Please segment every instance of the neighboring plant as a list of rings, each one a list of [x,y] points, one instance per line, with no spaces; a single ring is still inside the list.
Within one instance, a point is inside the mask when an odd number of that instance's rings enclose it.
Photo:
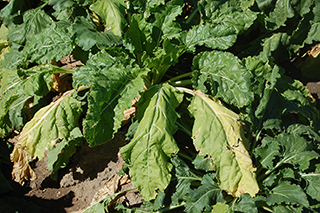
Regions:
[[[111,207],[121,212],[141,211],[150,212],[164,212],[175,208],[185,212],[286,212],[319,211],[320,191],[319,133],[320,127],[319,111],[315,107],[315,101],[301,82],[287,76],[287,72],[299,71],[289,62],[299,59],[309,47],[320,40],[320,2],[316,0],[276,0],[272,1],[252,0],[190,0],[154,1],[130,0],[125,2],[120,0],[55,0],[31,1],[11,0],[0,12],[2,24],[1,32],[7,33],[7,40],[2,36],[1,72],[0,132],[3,137],[12,136],[13,130],[19,133],[11,156],[14,166],[12,174],[15,180],[21,184],[37,177],[29,163],[35,159],[43,159],[47,150],[47,164],[54,177],[59,169],[65,167],[73,153],[86,141],[91,147],[109,142],[121,127],[127,110],[134,106],[137,114],[132,114],[127,137],[130,142],[119,150],[127,166],[133,184],[143,196],[144,202],[140,207],[129,208],[114,202],[123,192],[107,198],[86,211],[97,212],[109,211]],[[74,69],[60,68],[62,58],[69,55],[82,62],[83,66]]]

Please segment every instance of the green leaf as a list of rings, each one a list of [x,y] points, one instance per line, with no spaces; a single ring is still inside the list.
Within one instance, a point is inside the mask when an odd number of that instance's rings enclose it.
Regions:
[[[248,7],[242,8],[241,3],[245,3],[242,1],[209,1],[205,0],[198,3],[201,17],[204,22],[208,22],[214,25],[219,25],[221,24],[235,30],[236,34],[240,34],[249,28],[253,23],[256,18],[256,13],[247,8]]]
[[[219,202],[217,202],[212,208],[212,209],[211,213],[231,213],[233,212],[231,208],[226,204]]]
[[[123,0],[99,0],[90,6],[90,9],[101,17],[103,21],[105,29],[107,30],[111,30],[115,35],[117,35],[121,36],[122,31],[122,27],[120,26],[125,25],[126,20],[124,19],[125,13],[125,9],[124,4],[125,4]]]
[[[291,164],[296,168],[301,169],[299,170],[303,171],[309,168],[310,160],[315,159],[317,159],[320,155],[310,148],[309,142],[304,139],[304,138],[297,135],[282,133],[275,138],[273,139],[267,139],[269,140],[273,140],[279,144],[282,148],[280,152],[281,159],[278,161],[274,168],[278,168],[280,166],[284,164]],[[271,166],[271,164],[268,165]]]
[[[287,57],[288,57],[286,52],[280,52],[284,50],[283,46],[286,46],[288,43],[290,38],[288,34],[286,33],[274,33],[273,35],[262,40],[263,44],[262,43],[262,48],[263,48],[259,55],[263,60],[265,62],[266,62],[278,51],[278,58],[283,61],[287,59]]]
[[[92,79],[94,75],[94,74],[102,72],[104,69],[107,70],[115,64],[118,62],[117,57],[114,57],[110,55],[107,51],[103,50],[102,50],[88,60],[86,65],[75,69],[73,76],[73,80],[74,80],[73,84],[74,88],[78,89],[81,85],[83,85],[88,88],[92,86]]]
[[[73,0],[63,0],[65,1],[57,0],[47,0],[48,4],[54,7],[52,8],[57,12],[55,13],[59,12],[63,11],[63,10],[71,8],[73,5],[74,7],[75,1]]]
[[[193,163],[196,169],[200,169],[203,170],[207,172],[213,170],[212,164],[213,159],[209,158],[211,157],[201,155],[197,155],[195,159],[194,159],[192,163]]]
[[[81,103],[72,97],[71,98],[72,91],[67,91],[61,98],[47,106],[40,109],[29,122],[25,125],[18,138],[18,141],[11,155],[11,158],[14,163],[13,176],[17,182],[23,183],[23,179],[29,179],[28,175],[25,174],[26,172],[24,167],[19,167],[20,163],[25,161],[27,162],[32,160],[37,157],[41,160],[44,156],[45,149],[51,150],[57,141],[65,139],[70,140],[72,129],[79,128],[78,121],[79,117],[82,111]]]
[[[316,201],[320,201],[320,167],[319,163],[316,167],[316,168],[315,172],[307,173],[302,173],[301,176],[307,183],[306,191],[308,195],[312,197],[312,198],[318,200]]]
[[[82,145],[83,140],[82,139],[83,137],[81,132],[79,128],[74,128],[72,131],[71,129],[70,136],[68,137],[68,141],[65,137],[62,141],[59,141],[60,139],[57,140],[57,144],[54,145],[55,147],[47,153],[47,166],[49,171],[53,174],[61,168],[63,168],[68,164],[69,160],[69,159],[76,151],[77,147]]]
[[[289,213],[304,212],[304,208],[302,206],[298,206],[298,207],[293,205],[289,206],[289,205],[284,204],[282,205],[277,205],[272,208],[273,212],[276,213]]]
[[[184,211],[188,213],[193,213],[202,212],[202,211],[205,207],[209,207],[213,205],[217,202],[224,202],[222,191],[217,184],[213,179],[213,175],[211,174],[207,174],[203,176],[201,183],[202,185],[196,189],[192,190],[190,190],[190,192],[187,196],[186,200],[185,209]]]
[[[76,37],[75,41],[83,50],[87,51],[95,45],[100,49],[103,49],[109,46],[112,46],[117,44],[121,44],[121,37],[113,34],[111,31],[101,32],[98,28],[92,21],[87,19],[88,18],[81,17],[77,17],[72,27]]]
[[[22,22],[22,14],[27,10],[31,8],[32,8],[34,1],[30,0],[11,0],[5,7],[1,9],[0,13],[0,17],[3,22],[6,26],[10,28],[17,22]]]
[[[254,153],[259,160],[259,161],[264,168],[272,169],[274,167],[274,163],[275,157],[279,156],[280,154],[280,148],[279,143],[272,138],[270,137],[265,137],[262,141],[262,145],[256,148]]]
[[[31,37],[27,42],[25,47],[22,52],[22,57],[30,60],[30,62],[37,62],[38,64],[42,64],[46,62],[51,62],[52,60],[59,61],[63,57],[68,55],[73,49],[73,44],[72,35],[62,26],[58,24],[54,23],[53,24],[39,33]]]
[[[52,21],[50,17],[42,10],[42,6],[39,7],[39,8],[27,10],[23,15],[23,22],[21,25],[17,25],[10,29],[8,37],[8,41],[10,45],[13,43],[17,43],[21,45],[22,45],[27,41],[33,36],[41,32],[50,25],[51,25]]]
[[[183,5],[183,1],[181,0],[173,0],[166,3],[163,9],[159,10],[160,11],[155,12],[154,17],[155,15],[155,22],[152,23],[152,36],[158,47],[161,41],[162,40],[167,38],[169,39],[179,37],[181,29],[180,25],[178,23],[174,22],[177,16],[181,14],[182,12]]]
[[[211,99],[201,92],[196,92],[194,97],[189,107],[190,113],[194,116],[195,120],[192,132],[195,148],[203,154],[207,154],[215,161],[213,166],[217,172],[217,177],[220,188],[235,196],[240,197],[241,194],[248,193],[253,197],[259,190],[259,188],[255,178],[254,168],[249,154],[245,147],[248,147],[248,142],[244,135],[241,122],[238,115],[223,106],[219,103]]]
[[[9,51],[3,55],[3,60],[1,63],[1,64],[0,68],[17,69],[23,67],[27,67],[23,65],[26,63],[22,60],[20,49],[22,46],[15,43],[12,43],[14,44],[10,47],[8,47],[8,49]]]
[[[242,194],[239,201],[235,203],[233,210],[236,212],[256,213],[258,213],[258,210],[255,202],[253,198],[248,194]]]
[[[168,40],[166,39],[163,43],[163,48],[155,52],[153,57],[147,58],[144,63],[146,67],[150,68],[154,72],[154,76],[152,81],[153,85],[161,82],[161,81],[167,70],[177,62],[178,62],[178,58],[182,55],[185,50],[186,49],[182,46],[178,46],[173,44]]]
[[[236,33],[234,29],[226,26],[224,25],[217,25],[206,24],[202,25],[197,25],[193,27],[188,31],[185,31],[181,33],[181,40],[184,45],[191,51],[194,52],[195,50],[195,46],[200,46],[204,45],[207,47],[214,49],[223,50],[227,49],[233,45],[236,41],[237,37]]]
[[[176,189],[172,196],[172,204],[174,205],[178,205],[180,200],[184,200],[184,199],[187,193],[188,194],[191,189],[190,187],[193,182],[197,181],[201,181],[201,177],[200,177],[191,171],[188,165],[181,159],[176,156],[174,156],[171,160],[175,170],[175,178],[176,176],[178,182],[176,186],[175,187]]]
[[[300,186],[292,184],[288,182],[280,182],[277,186],[272,189],[270,193],[267,197],[267,204],[270,205],[285,203],[299,204],[306,207],[309,207],[309,203],[306,195]]]
[[[148,95],[149,102],[145,109],[144,114],[145,116],[140,121],[134,137],[128,145],[122,147],[120,151],[126,164],[128,164],[130,171],[130,175],[134,186],[141,191],[143,198],[148,201],[155,198],[155,193],[156,189],[163,191],[168,185],[171,180],[171,174],[172,164],[168,162],[170,155],[178,151],[179,149],[173,137],[173,135],[177,129],[175,122],[178,116],[175,109],[182,100],[182,94],[179,94],[173,90],[173,88],[166,84],[164,85],[160,85],[150,88],[148,93],[143,93],[143,95]]]
[[[288,21],[286,20],[295,16],[295,11],[291,4],[292,4],[290,0],[277,0],[276,4],[275,2],[275,7],[273,11],[270,13],[268,18],[266,18],[266,22],[267,21],[275,23],[275,26],[272,28],[273,30],[278,28],[282,26],[285,26],[285,22]]]
[[[139,96],[139,93],[143,91],[144,83],[143,78],[140,76],[135,77],[130,70],[125,69],[119,65],[108,68],[107,66],[100,72],[93,74],[90,80],[92,84],[88,99],[89,101],[87,115],[83,122],[85,137],[91,146],[98,145],[107,142],[112,139],[114,135],[121,126],[121,123],[124,118],[124,110],[129,109],[132,105],[132,101]]]
[[[253,93],[250,88],[252,75],[242,64],[238,58],[232,54],[227,52],[214,51],[210,52],[203,52],[199,54],[195,57],[193,62],[194,66],[194,80],[197,81],[196,84],[195,89],[199,89],[204,88],[205,83],[208,82],[210,85],[214,96],[219,97],[229,104],[232,104],[238,107],[242,107],[250,104],[253,100]]]

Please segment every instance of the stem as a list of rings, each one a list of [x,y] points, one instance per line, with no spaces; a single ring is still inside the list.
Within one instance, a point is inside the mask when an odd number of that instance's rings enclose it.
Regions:
[[[190,79],[186,79],[188,80],[185,80],[173,82],[170,83],[171,85],[176,87],[177,86],[182,86],[191,85],[192,84],[192,80]]]
[[[189,73],[185,73],[178,76],[172,78],[165,83],[169,83],[174,82],[183,78],[191,76],[193,72],[187,72]]]
[[[185,23],[188,24],[189,24],[199,10],[199,9],[197,6],[188,17]]]
[[[269,212],[273,212],[273,210],[265,206],[262,207],[262,208],[267,211]]]
[[[80,92],[87,89],[90,89],[92,87],[87,87],[83,85],[79,86],[79,88],[77,90],[77,92]]]
[[[178,127],[190,137],[192,137],[192,132],[184,126],[184,125],[177,121],[176,123]]]
[[[183,87],[176,87],[176,89],[177,89],[181,92],[187,93],[193,95],[194,97],[195,93],[193,90]]]
[[[186,154],[182,153],[183,152],[178,152],[177,154],[178,156],[186,159],[192,162],[193,160],[191,157]]]
[[[156,213],[160,213],[168,211],[182,207],[185,205],[185,202],[180,203],[182,204],[175,205],[171,205],[162,209],[161,209],[157,211],[156,212]]]
[[[234,206],[238,198],[235,198],[232,202],[231,208],[233,211],[234,207]]]

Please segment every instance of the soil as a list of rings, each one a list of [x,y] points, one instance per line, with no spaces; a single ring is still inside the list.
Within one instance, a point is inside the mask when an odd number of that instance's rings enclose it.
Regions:
[[[34,170],[37,175],[37,179],[29,182],[26,186],[21,186],[13,181],[9,182],[14,189],[5,195],[20,198],[24,198],[26,201],[31,202],[42,208],[45,213],[55,212],[53,213],[62,212],[81,212],[85,209],[90,206],[94,198],[97,200],[101,199],[101,191],[105,191],[106,187],[113,183],[124,164],[122,159],[119,153],[119,149],[126,144],[124,132],[120,131],[111,142],[95,147],[90,147],[87,145],[82,146],[74,155],[67,166],[59,171],[57,181],[54,181],[50,176],[51,173],[47,170],[46,159],[36,162],[34,166]],[[141,203],[141,197],[136,190],[126,194],[122,201],[126,200],[126,205],[131,206]],[[117,191],[121,191],[134,188],[129,180],[124,183],[116,182],[120,185],[116,187]],[[10,171],[8,170],[5,174],[10,181]],[[99,190],[100,196],[95,195]]]

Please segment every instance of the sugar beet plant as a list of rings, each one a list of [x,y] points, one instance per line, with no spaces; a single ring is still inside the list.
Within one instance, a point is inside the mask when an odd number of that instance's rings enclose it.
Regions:
[[[303,72],[320,78],[316,73],[308,73],[309,69],[316,70],[318,52],[315,45],[320,41],[320,2],[316,0],[167,0],[45,0],[39,1],[23,0],[11,0],[10,2],[2,1],[1,20],[1,71],[0,130],[3,143],[15,134],[16,141],[10,157],[14,164],[12,173],[14,180],[22,184],[37,177],[29,163],[37,158],[42,160],[47,150],[47,164],[54,177],[59,169],[65,167],[76,148],[88,142],[91,147],[110,142],[122,125],[125,116],[124,112],[132,107],[136,111],[129,120],[128,143],[120,151],[133,184],[140,192],[145,202],[138,207],[129,207],[113,201],[122,194],[116,194],[97,203],[86,212],[108,212],[111,207],[120,212],[163,212],[174,209],[186,212],[319,212],[320,192],[319,132],[320,128],[319,112],[315,107],[315,101],[305,86],[298,80],[288,77],[288,73]],[[70,56],[83,64],[73,70],[61,66],[61,59]],[[304,63],[303,57],[310,54],[312,62]]]

